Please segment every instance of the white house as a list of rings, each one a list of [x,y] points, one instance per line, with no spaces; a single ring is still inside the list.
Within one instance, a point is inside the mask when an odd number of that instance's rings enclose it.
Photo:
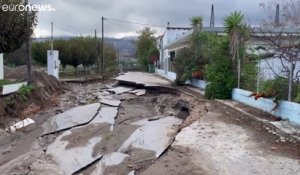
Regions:
[[[156,72],[162,75],[171,80],[175,80],[176,76],[173,64],[174,59],[179,50],[186,47],[189,47],[193,31],[191,28],[175,27],[167,27],[164,35],[158,38],[158,47],[160,51],[160,58],[159,63],[157,66]],[[217,34],[223,34],[224,32],[224,28],[220,27],[204,27],[203,30],[207,32],[213,32]]]
[[[170,76],[170,79],[174,80],[176,79],[176,75],[172,72],[172,67],[170,63],[175,57],[175,52],[174,54],[173,50],[169,50],[168,46],[172,44],[183,36],[188,33],[190,33],[191,29],[190,27],[172,27],[168,26],[165,31],[164,34],[157,39],[158,47],[160,54],[159,60],[156,66],[157,70],[160,71],[160,72]]]
[[[157,67],[156,72],[162,75],[171,80],[175,80],[176,76],[173,65],[174,58],[179,50],[185,47],[189,47],[191,36],[192,38],[192,30],[188,30],[181,35],[179,31],[175,32],[171,30],[166,30],[165,34],[160,38],[160,42],[159,46],[160,52],[160,63]],[[288,66],[287,62],[282,63],[281,59],[275,57],[267,59],[260,61],[261,78],[265,80],[274,79],[275,75],[279,75],[283,76],[286,72],[284,72],[284,66]],[[258,51],[254,50],[259,46],[262,46],[270,52],[270,49],[267,43],[259,37],[263,37],[261,32],[262,32],[260,28],[253,28],[253,36],[257,36],[249,40],[246,44],[248,53],[253,53],[259,55]],[[280,29],[275,28],[270,32],[275,34],[281,32],[297,35],[296,39],[300,41],[299,37],[300,33],[300,29],[294,29],[292,28]],[[216,33],[218,35],[225,35],[224,27],[203,27],[203,31],[206,32]],[[300,61],[297,61],[296,66],[296,72],[300,71]],[[283,42],[286,42],[288,45],[288,40],[283,39]],[[275,69],[276,74],[273,73]]]

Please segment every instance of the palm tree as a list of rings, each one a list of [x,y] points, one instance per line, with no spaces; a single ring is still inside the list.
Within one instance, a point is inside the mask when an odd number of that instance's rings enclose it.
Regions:
[[[233,11],[229,16],[225,16],[224,20],[223,18],[225,29],[225,30],[229,36],[230,40],[230,44],[229,42],[230,48],[230,54],[232,55],[232,59],[233,63],[237,58],[238,62],[238,89],[240,86],[240,60],[240,52],[239,54],[240,48],[244,47],[246,41],[249,35],[249,31],[247,26],[244,22],[244,16],[241,12]]]
[[[247,37],[249,32],[248,33],[248,28],[246,24],[244,22],[244,15],[240,12],[234,11],[236,12],[232,12],[229,16],[227,16],[223,19],[226,33],[229,35],[230,41],[230,54],[232,55],[232,59],[234,60],[239,57],[239,56],[238,52],[240,48],[244,46]]]
[[[191,24],[193,28],[195,31],[196,32],[200,31],[201,29],[202,31],[203,23],[203,17],[201,16],[195,16],[191,18],[190,17]]]

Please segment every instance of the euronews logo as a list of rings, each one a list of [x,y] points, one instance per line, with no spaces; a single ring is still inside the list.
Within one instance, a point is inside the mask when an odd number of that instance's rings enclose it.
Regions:
[[[55,8],[50,4],[27,4],[29,5],[21,4],[4,4],[2,0],[0,0],[1,4],[1,10],[5,12],[20,11],[29,11],[50,12],[55,11]]]

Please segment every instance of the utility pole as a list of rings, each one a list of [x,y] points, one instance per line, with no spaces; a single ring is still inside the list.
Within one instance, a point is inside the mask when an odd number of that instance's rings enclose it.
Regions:
[[[100,67],[99,52],[99,43],[97,37],[97,31],[95,28],[95,34],[96,48],[96,59],[97,69],[97,73],[100,73]]]
[[[118,66],[118,72],[120,73],[121,72],[120,67],[120,53],[118,49],[117,52],[118,64],[117,62]]]
[[[101,21],[102,19],[102,58],[101,63],[102,61],[102,67],[101,72],[102,70],[102,74],[103,76],[105,72],[104,68],[105,70],[104,63],[104,19],[105,19],[102,15]]]
[[[32,82],[31,77],[31,43],[30,39],[31,41],[30,26],[29,15],[30,15],[28,11],[26,13],[26,33],[27,37],[26,46],[26,54],[27,70],[27,83],[30,84]],[[25,5],[28,5],[28,0],[25,0]]]

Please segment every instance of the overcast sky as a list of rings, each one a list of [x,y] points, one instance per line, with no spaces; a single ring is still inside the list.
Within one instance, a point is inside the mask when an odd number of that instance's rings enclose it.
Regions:
[[[56,11],[48,12],[38,12],[38,25],[35,31],[35,36],[37,37],[50,35],[50,26],[52,20],[54,23],[54,35],[94,35],[94,30],[97,29],[99,35],[101,31],[101,16],[108,18],[117,19],[161,26],[166,26],[167,22],[170,22],[171,26],[189,26],[189,17],[200,15],[204,17],[204,27],[209,24],[211,5],[214,4],[215,8],[215,22],[217,26],[222,26],[222,18],[226,15],[235,10],[242,11],[245,15],[248,22],[253,25],[257,25],[265,15],[263,8],[259,4],[263,2],[267,3],[272,0],[29,0],[30,2],[36,4],[51,4]],[[145,26],[124,23],[115,21],[109,19],[105,21],[105,32],[106,36],[115,37],[121,37],[131,35],[135,35],[137,31],[143,28]],[[158,34],[163,33],[164,29],[162,28],[155,28]]]

